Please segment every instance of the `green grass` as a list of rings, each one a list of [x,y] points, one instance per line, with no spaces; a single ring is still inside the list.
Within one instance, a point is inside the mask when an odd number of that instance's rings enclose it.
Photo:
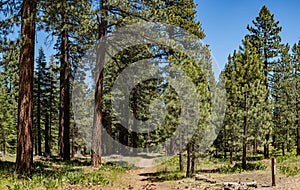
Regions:
[[[279,167],[278,166],[280,173],[287,175],[285,176],[295,176],[300,174],[300,157],[295,156],[296,152],[294,151],[290,153],[288,153],[284,156],[280,156],[276,157],[276,161]]]
[[[14,169],[15,165],[14,162],[8,161],[0,161],[0,189],[18,190],[45,189],[57,189],[58,187],[62,187],[72,185],[86,185],[90,186],[99,185],[107,185],[112,183],[117,180],[120,176],[124,174],[126,170],[124,167],[112,164],[105,164],[97,169],[89,167],[90,159],[76,159],[69,162],[65,162],[57,160],[47,161],[34,161],[33,174],[29,177],[19,175],[15,174]]]
[[[232,166],[233,165],[226,165],[222,167],[218,168],[218,172],[221,173],[227,174],[234,173],[240,173],[244,171],[262,170],[264,170],[268,167],[265,164],[260,161],[252,163],[247,163],[245,169],[242,168],[242,164],[239,163]]]
[[[177,156],[164,156],[155,160],[155,163],[158,164],[156,171],[152,176],[153,180],[158,181],[172,181],[182,179],[185,177],[185,172],[181,172],[179,169],[179,157]]]

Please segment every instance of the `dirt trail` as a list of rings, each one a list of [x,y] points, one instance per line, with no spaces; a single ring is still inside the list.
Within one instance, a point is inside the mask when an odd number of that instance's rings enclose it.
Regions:
[[[139,162],[135,164],[136,167],[141,168],[147,168],[154,167],[154,159],[152,158],[147,159],[143,158],[139,161]]]
[[[155,158],[143,158],[140,160],[134,165],[140,169],[137,169],[129,170],[126,175],[124,175],[122,179],[118,180],[118,184],[113,184],[109,187],[103,187],[102,190],[162,190],[166,189],[167,190],[172,189],[168,183],[164,182],[160,182],[152,180],[149,176],[150,175],[156,172],[155,162]]]

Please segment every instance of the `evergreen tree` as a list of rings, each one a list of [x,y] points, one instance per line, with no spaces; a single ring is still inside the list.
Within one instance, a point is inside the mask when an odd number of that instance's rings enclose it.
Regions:
[[[46,58],[44,52],[42,48],[40,48],[38,54],[38,56],[36,62],[35,84],[36,86],[34,94],[34,95],[36,103],[36,131],[35,138],[37,146],[37,154],[41,156],[42,154],[42,130],[41,126],[42,116],[45,110],[43,105],[45,101],[45,97],[46,93],[45,90],[46,81],[45,83],[46,77]]]
[[[58,146],[53,146],[53,142],[58,142],[58,131],[55,129],[58,129],[59,103],[59,67],[55,61],[53,55],[52,57],[51,55],[50,60],[45,69],[46,70],[45,77],[45,99],[43,104],[45,112],[44,121],[45,119],[45,129],[44,133],[45,145],[45,156],[51,156],[51,149]]]
[[[2,134],[1,132],[2,150],[5,155],[7,152],[12,153],[16,153],[16,136],[17,132],[16,129],[18,117],[17,118],[18,112],[18,95],[19,87],[18,89],[19,77],[18,73],[19,67],[19,44],[18,40],[16,41],[12,41],[4,38],[1,44],[2,48],[0,63],[1,87],[1,101],[2,109],[0,114],[2,119],[1,122]]]
[[[264,134],[264,126],[266,126],[264,119],[264,117],[259,116],[266,110],[266,106],[264,103],[267,92],[264,85],[260,85],[264,83],[263,66],[256,48],[249,43],[248,35],[243,41],[243,46],[241,47],[239,52],[235,53],[231,59],[229,59],[231,66],[226,66],[227,70],[225,68],[225,82],[228,95],[226,100],[229,102],[226,116],[225,117],[225,124],[229,125],[226,130],[233,137],[230,141],[241,141],[236,143],[241,143],[243,151],[242,161],[242,165],[245,170],[246,166],[246,158],[247,152],[246,147],[250,140],[257,136]]]
[[[83,52],[86,47],[84,44],[86,43],[87,25],[90,18],[90,11],[91,3],[85,0],[71,1],[65,0],[63,1],[45,1],[41,3],[41,8],[43,9],[42,20],[46,23],[45,30],[58,37],[56,47],[58,51],[57,57],[60,61],[60,100],[59,133],[59,156],[65,160],[70,160],[70,122],[71,118],[70,113],[70,96],[72,73],[73,68],[78,66],[78,60],[83,56]]]
[[[250,33],[250,41],[257,49],[261,59],[264,65],[264,72],[265,80],[264,85],[268,88],[270,93],[273,85],[273,81],[271,73],[272,73],[277,62],[278,57],[282,47],[280,33],[282,29],[279,25],[279,21],[274,20],[274,13],[273,15],[265,5],[260,9],[259,15],[256,19],[252,21],[254,26],[247,25],[247,28]],[[264,154],[265,158],[269,158],[269,143],[272,133],[272,125],[268,130],[270,131],[266,135],[265,139],[264,150]],[[271,93],[265,99],[266,104],[270,97]],[[269,112],[272,113],[272,109],[270,109]],[[268,122],[272,123],[272,119]]]
[[[292,58],[293,76],[293,86],[292,95],[293,93],[292,102],[292,107],[294,114],[294,118],[295,118],[294,122],[296,130],[296,134],[297,152],[297,156],[300,156],[300,104],[299,106],[300,96],[299,90],[300,84],[300,78],[299,80],[300,72],[300,41],[294,45],[292,49]]]
[[[34,0],[23,0],[21,10],[22,23],[21,28],[21,36],[20,59],[20,76],[18,104],[18,127],[17,146],[16,169],[17,173],[22,173],[31,172],[32,168],[33,160],[32,131],[33,109],[33,100],[34,62],[35,36],[35,32],[36,10],[37,2]]]
[[[291,59],[289,53],[290,48],[289,45],[285,45],[280,54],[280,58],[279,62],[274,69],[273,75],[274,77],[274,83],[273,87],[272,92],[274,99],[274,139],[275,145],[277,148],[281,147],[283,156],[285,155],[285,146],[289,150],[291,138],[293,134],[294,128],[294,114],[292,109],[293,105],[293,68],[291,63]]]

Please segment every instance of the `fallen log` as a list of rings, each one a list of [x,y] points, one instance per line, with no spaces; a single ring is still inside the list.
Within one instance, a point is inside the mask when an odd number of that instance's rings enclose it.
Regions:
[[[216,183],[216,180],[206,177],[207,176],[196,175],[195,178],[197,180],[199,180],[214,184]]]
[[[225,190],[228,189],[226,190],[239,189],[248,189],[249,187],[256,188],[257,188],[257,182],[253,181],[254,182],[225,182],[223,183],[223,187]]]

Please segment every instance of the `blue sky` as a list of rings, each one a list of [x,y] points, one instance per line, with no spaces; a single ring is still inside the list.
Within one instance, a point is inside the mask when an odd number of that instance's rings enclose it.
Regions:
[[[232,53],[234,49],[238,48],[243,38],[248,32],[246,28],[247,24],[252,24],[252,20],[257,16],[261,7],[265,5],[270,9],[271,13],[275,14],[275,19],[278,20],[283,28],[281,33],[282,41],[291,45],[292,45],[300,40],[300,15],[298,12],[300,9],[300,0],[285,0],[287,1],[279,0],[194,0],[197,5],[197,18],[201,23],[205,33],[206,37],[203,41],[209,45],[215,59],[220,69],[223,69],[227,59],[228,55]],[[48,59],[48,56],[56,53],[52,45],[45,46],[44,42],[46,34],[40,31],[37,37],[36,54],[39,47],[43,46],[43,47]],[[52,44],[56,41],[53,39]],[[47,40],[51,41],[51,37]]]
[[[291,45],[299,41],[300,37],[300,16],[299,12],[300,8],[300,0],[225,0],[194,0],[197,5],[197,18],[201,23],[205,33],[206,37],[203,42],[209,44],[216,61],[222,70],[227,60],[228,55],[232,53],[234,49],[237,49],[243,38],[248,32],[246,28],[247,24],[252,24],[252,22],[259,13],[260,8],[265,4],[275,16],[275,20],[278,20],[283,28],[281,33],[282,41]]]

